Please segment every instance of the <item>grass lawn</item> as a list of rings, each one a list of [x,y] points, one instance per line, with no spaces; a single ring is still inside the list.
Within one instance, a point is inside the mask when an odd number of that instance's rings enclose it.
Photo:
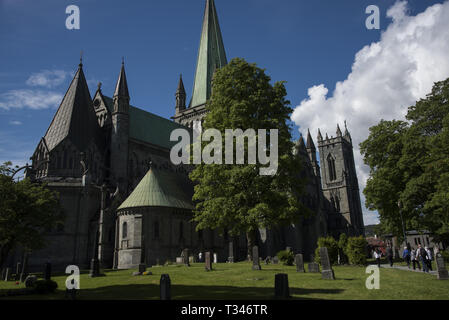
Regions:
[[[449,281],[437,280],[436,276],[426,274],[390,269],[380,269],[380,290],[368,290],[365,286],[365,281],[369,275],[365,273],[365,267],[347,266],[333,266],[337,280],[322,280],[321,274],[297,273],[294,266],[272,265],[262,265],[262,271],[252,271],[250,263],[246,262],[232,264],[213,264],[214,271],[208,273],[204,269],[204,264],[194,264],[190,267],[177,265],[167,266],[155,266],[149,269],[154,275],[132,277],[133,270],[105,270],[106,277],[89,278],[87,272],[82,274],[80,282],[81,289],[77,296],[79,300],[100,299],[118,299],[122,300],[159,299],[159,282],[161,274],[165,273],[170,275],[172,287],[172,298],[183,300],[217,300],[272,299],[274,294],[274,279],[276,273],[287,273],[289,277],[290,293],[293,299],[360,299],[364,300],[379,299],[388,300],[401,299],[432,300],[449,299]],[[58,289],[54,294],[10,297],[0,299],[64,299],[66,275],[58,275],[51,278],[59,284]],[[16,285],[14,281],[6,282],[0,280],[0,296],[4,295],[7,290],[23,288],[24,284]]]

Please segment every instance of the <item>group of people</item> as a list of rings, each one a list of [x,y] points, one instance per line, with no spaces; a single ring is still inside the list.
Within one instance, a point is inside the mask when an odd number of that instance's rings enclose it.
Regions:
[[[421,269],[420,261],[421,263],[423,272],[427,272],[432,271],[432,267],[433,255],[431,250],[427,246],[423,248],[420,244],[416,250],[412,248],[410,249],[405,246],[403,253],[403,258],[406,262],[409,269],[411,262],[413,266],[413,270],[416,270],[416,265],[420,271]]]
[[[416,265],[420,271],[422,266],[422,271],[427,272],[432,271],[432,263],[434,256],[432,252],[428,247],[423,247],[419,244],[417,249],[405,246],[402,257],[406,262],[409,269],[412,263],[413,267],[413,270],[416,270]],[[386,256],[389,263],[392,268],[393,265],[393,250],[391,246],[387,246],[386,251]],[[377,248],[373,251],[373,255],[376,260],[378,267],[380,267],[382,254],[381,249]]]

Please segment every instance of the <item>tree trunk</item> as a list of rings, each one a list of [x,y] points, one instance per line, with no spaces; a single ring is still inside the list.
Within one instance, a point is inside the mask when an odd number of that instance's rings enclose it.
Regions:
[[[9,244],[5,244],[0,247],[0,270],[4,267],[7,261],[7,259],[11,250],[11,246]]]
[[[251,230],[246,233],[247,243],[247,256],[249,261],[252,261],[252,249],[253,247],[256,243],[256,232],[253,230]]]

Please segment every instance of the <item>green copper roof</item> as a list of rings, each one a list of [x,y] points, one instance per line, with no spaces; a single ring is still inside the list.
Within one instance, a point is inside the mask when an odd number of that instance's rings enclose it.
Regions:
[[[151,168],[131,194],[122,204],[117,210],[142,207],[164,207],[186,209],[193,209],[191,198],[192,195],[183,190],[193,190],[188,179],[171,172],[163,170],[158,170]]]
[[[172,131],[179,128],[190,130],[182,125],[133,106],[130,106],[129,113],[130,119],[130,126],[129,131],[130,138],[153,144],[170,150],[177,142],[170,142],[170,136]],[[113,101],[110,97],[104,96],[105,102],[110,112],[112,112],[113,106]]]
[[[211,90],[211,82],[214,71],[226,65],[227,64],[227,60],[215,5],[214,0],[207,0],[204,16],[200,43],[197,60],[197,64],[193,89],[192,99],[190,103],[189,107],[195,107],[206,103],[206,101],[210,98]]]

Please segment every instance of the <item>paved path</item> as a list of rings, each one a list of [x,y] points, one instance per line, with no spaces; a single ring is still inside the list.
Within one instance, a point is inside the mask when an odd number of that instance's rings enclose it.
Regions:
[[[409,268],[405,266],[395,265],[394,264],[392,268],[389,264],[381,264],[381,268],[390,268],[402,270],[407,271],[416,272],[425,273],[417,268],[415,269],[417,270],[413,270],[412,266],[409,270]],[[433,275],[437,275],[437,272],[435,271],[429,271],[429,274]]]

